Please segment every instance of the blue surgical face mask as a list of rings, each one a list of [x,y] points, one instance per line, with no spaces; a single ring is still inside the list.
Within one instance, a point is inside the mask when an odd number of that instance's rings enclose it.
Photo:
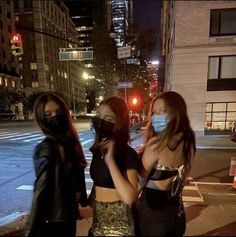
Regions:
[[[153,128],[156,133],[161,133],[167,126],[168,122],[168,118],[166,114],[160,115],[156,115],[156,114],[151,117],[152,125]]]

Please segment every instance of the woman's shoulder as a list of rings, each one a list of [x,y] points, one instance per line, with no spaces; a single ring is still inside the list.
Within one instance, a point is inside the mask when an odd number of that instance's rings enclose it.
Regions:
[[[125,158],[126,168],[129,169],[138,169],[139,161],[137,152],[131,147],[128,144],[126,152],[126,160]]]
[[[55,140],[49,137],[47,137],[37,145],[35,149],[35,157],[36,159],[42,157],[46,157],[52,155],[54,152],[55,154],[55,149],[56,145],[57,145]]]

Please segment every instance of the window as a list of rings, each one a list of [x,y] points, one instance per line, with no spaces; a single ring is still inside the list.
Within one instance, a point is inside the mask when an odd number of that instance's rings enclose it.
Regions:
[[[236,65],[236,56],[234,55],[231,55],[227,56],[217,56],[209,57],[208,66],[208,74],[207,89],[208,91],[227,90],[236,90],[236,69],[235,71]]]
[[[38,88],[39,87],[38,82],[32,82],[32,88]]]
[[[32,70],[36,70],[37,68],[37,63],[30,63],[30,69]]]
[[[8,85],[8,81],[6,77],[5,79],[5,85],[7,88]]]
[[[12,87],[15,88],[16,87],[16,83],[13,79],[12,83]]]
[[[236,35],[236,8],[230,8],[228,9],[215,9],[211,10],[210,15],[210,36],[214,36],[231,35]]]
[[[236,102],[221,102],[217,103],[206,103],[205,114],[205,131],[215,130],[219,130],[221,131],[226,130],[230,130],[234,121],[236,121]]]
[[[0,78],[0,84],[1,86],[3,84],[3,80],[1,76]]]

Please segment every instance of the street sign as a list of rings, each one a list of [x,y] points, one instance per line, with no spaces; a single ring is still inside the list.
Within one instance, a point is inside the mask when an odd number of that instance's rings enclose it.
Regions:
[[[127,59],[127,64],[133,64],[140,65],[140,60],[137,58],[129,58],[131,59]]]
[[[133,88],[133,82],[118,82],[118,88]]]
[[[73,50],[75,51],[59,52],[59,61],[72,61],[77,60],[81,61],[88,60],[92,60],[93,58],[93,51],[79,51]]]
[[[131,46],[125,46],[121,47],[118,47],[117,50],[117,55],[118,59],[126,58],[131,57]]]

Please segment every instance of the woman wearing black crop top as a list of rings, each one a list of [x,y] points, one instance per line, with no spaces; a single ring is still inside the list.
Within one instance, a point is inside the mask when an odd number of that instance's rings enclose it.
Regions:
[[[93,204],[93,215],[92,234],[96,236],[134,236],[134,223],[132,209],[133,205],[137,199],[137,194],[138,184],[137,186],[138,164],[137,153],[128,145],[129,137],[129,119],[127,106],[123,99],[113,96],[103,100],[98,107],[96,116],[92,120],[96,132],[94,144],[91,148],[93,155],[93,157],[90,168],[90,173],[94,183],[93,192],[94,190],[95,198]]]
[[[185,214],[181,194],[185,182],[190,171],[191,165],[195,152],[195,137],[190,125],[185,102],[183,98],[176,92],[170,91],[157,96],[153,100],[150,106],[149,119],[145,135],[145,145],[141,150],[143,166],[139,174],[143,178],[141,186],[143,187],[141,194],[139,197],[137,208],[138,226],[139,235],[146,236],[181,236],[185,233],[186,223]]]

